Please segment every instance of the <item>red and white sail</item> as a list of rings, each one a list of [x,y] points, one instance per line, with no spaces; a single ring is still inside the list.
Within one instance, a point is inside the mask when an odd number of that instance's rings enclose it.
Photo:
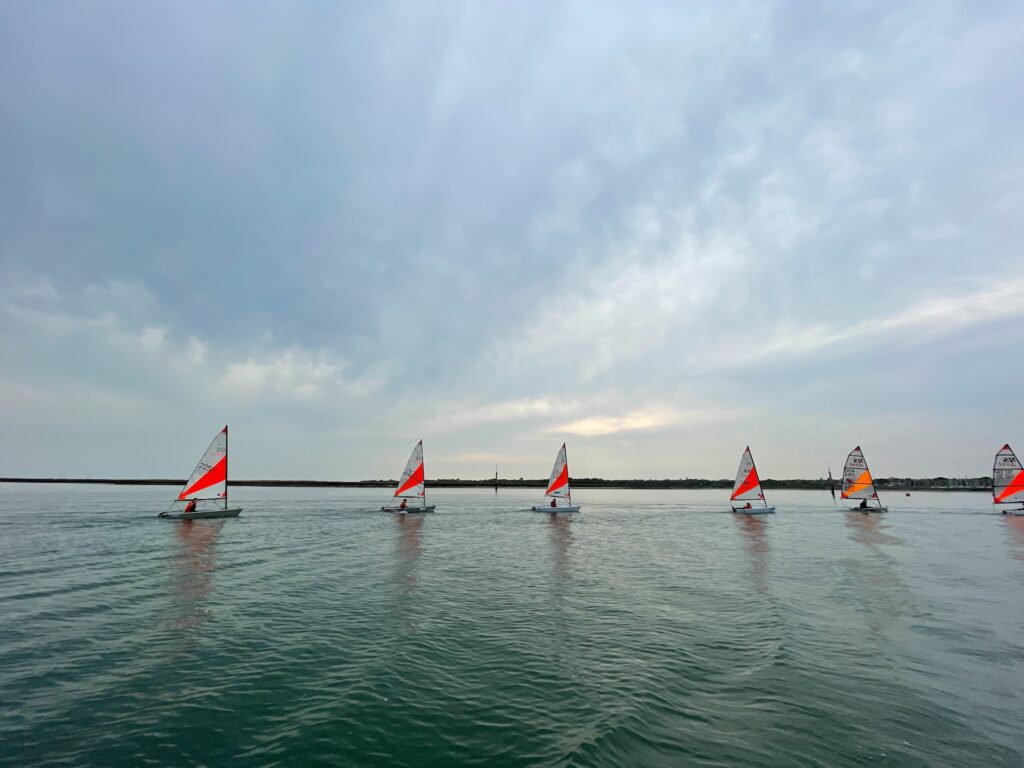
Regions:
[[[564,442],[556,457],[545,495],[551,497],[570,497],[570,489],[566,449]]]
[[[731,497],[731,501],[764,501],[764,496],[757,471],[749,447],[747,447],[742,455]]]
[[[215,437],[194,470],[178,497],[181,501],[191,499],[224,499],[227,495],[227,425]]]
[[[425,491],[423,448],[421,439],[414,448],[406,465],[394,495],[395,497],[412,498],[419,498],[424,497]]]
[[[993,471],[993,504],[1024,503],[1024,469],[1009,445],[1005,444],[995,455]]]
[[[846,499],[878,499],[872,476],[860,447],[858,445],[848,456],[844,468],[841,498]]]

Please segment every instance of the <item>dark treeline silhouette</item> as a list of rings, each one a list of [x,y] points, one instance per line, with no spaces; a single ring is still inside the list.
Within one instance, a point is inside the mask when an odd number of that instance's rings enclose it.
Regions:
[[[573,488],[683,489],[718,488],[731,488],[734,481],[730,479],[706,479],[694,478],[672,479],[613,479],[572,477]],[[987,490],[991,488],[991,477],[961,478],[936,477],[919,479],[909,478],[875,478],[878,489],[907,490]],[[351,481],[305,480],[234,480],[230,483],[232,487],[316,487],[381,488],[394,487],[398,480],[386,479]],[[78,484],[140,485],[179,486],[184,485],[185,479],[72,478],[30,478],[0,477],[1,483]],[[544,488],[548,481],[544,479],[499,479],[493,478],[481,479],[441,478],[427,480],[429,487]],[[765,489],[786,489],[829,490],[828,478],[806,479],[764,479],[760,482]],[[842,485],[837,479],[835,485],[837,491]]]

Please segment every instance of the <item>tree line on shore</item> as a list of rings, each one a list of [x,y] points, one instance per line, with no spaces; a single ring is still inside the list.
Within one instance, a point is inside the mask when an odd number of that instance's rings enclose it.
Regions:
[[[733,479],[709,479],[693,478],[671,479],[614,479],[574,477],[572,483],[574,488],[676,489],[732,488]],[[877,478],[874,483],[880,488],[895,490],[989,490],[992,484],[991,477],[957,478],[935,477],[931,478]],[[231,485],[237,487],[351,487],[381,488],[394,487],[397,481],[392,479],[353,481],[303,480],[232,480]],[[176,479],[75,478],[0,478],[0,482],[9,483],[145,485],[160,485],[181,486],[185,480]],[[430,487],[545,488],[547,479],[503,478],[472,479],[450,478],[440,478],[429,480]],[[811,479],[761,479],[761,486],[767,489],[829,490],[829,478]],[[837,491],[842,483],[837,479],[832,482]]]

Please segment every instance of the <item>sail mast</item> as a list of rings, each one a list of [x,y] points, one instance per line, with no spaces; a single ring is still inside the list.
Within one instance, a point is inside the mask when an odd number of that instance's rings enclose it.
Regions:
[[[569,479],[568,468],[567,451],[565,443],[563,443],[562,449],[565,455],[565,463],[567,475],[566,485],[567,491],[568,502],[570,507],[572,506],[571,493],[571,483]]]
[[[422,506],[425,510],[426,506],[426,499],[425,464],[425,460],[421,459],[421,465],[423,468],[423,490],[421,498],[422,500]],[[421,449],[421,457],[422,455],[422,439],[418,442]]]
[[[864,464],[865,470],[867,470],[871,479],[873,495],[879,507],[882,507],[880,498],[878,494],[877,486],[874,480],[873,474],[870,473],[870,470],[865,457],[864,460]]]
[[[758,489],[760,493],[761,499],[760,498],[766,509],[768,506],[763,493],[763,489],[760,476],[756,469],[756,464],[750,451],[749,446],[746,449],[750,456],[752,468],[758,481]]]
[[[228,477],[228,466],[229,468],[228,459],[229,455],[228,446],[228,425],[225,425],[224,429],[225,441],[225,478],[224,501],[224,506],[226,510],[229,506],[228,501],[229,486]]]

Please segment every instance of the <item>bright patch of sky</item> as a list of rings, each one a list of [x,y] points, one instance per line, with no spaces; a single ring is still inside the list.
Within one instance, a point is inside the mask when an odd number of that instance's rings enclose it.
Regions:
[[[877,475],[984,475],[1002,442],[1024,444],[1020,349],[1024,340],[1024,145],[1021,141],[1024,8],[1019,2],[523,3],[216,4],[176,2],[7,3],[0,8],[0,423],[0,475],[184,476],[221,424],[232,427],[232,470],[237,477],[353,479],[396,477],[415,441],[423,437],[431,477],[546,477],[559,444],[568,441],[574,476],[731,478],[744,445],[751,444],[763,477],[818,477],[860,443]]]

